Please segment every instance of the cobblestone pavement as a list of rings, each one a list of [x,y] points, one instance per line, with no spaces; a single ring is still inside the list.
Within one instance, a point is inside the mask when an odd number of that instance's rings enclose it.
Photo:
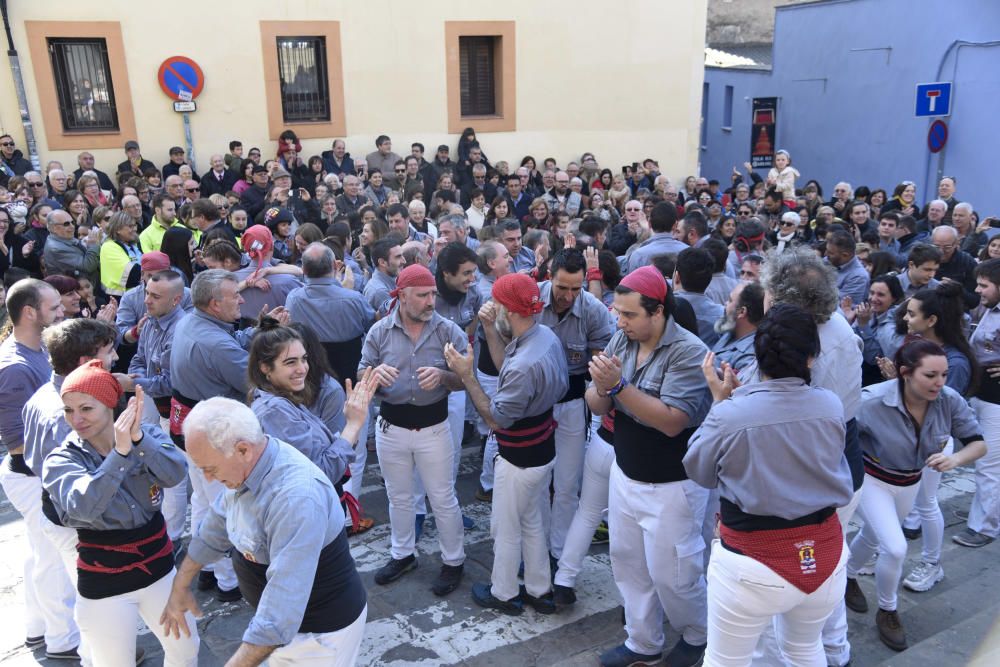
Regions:
[[[607,546],[592,547],[577,586],[579,601],[571,611],[545,617],[528,610],[521,617],[511,618],[474,606],[469,593],[472,581],[487,581],[492,560],[489,520],[490,506],[474,500],[479,468],[479,448],[464,449],[458,488],[463,510],[477,525],[465,535],[468,557],[464,584],[446,599],[437,598],[428,590],[440,564],[436,532],[430,520],[419,545],[420,568],[386,588],[373,584],[374,571],[387,559],[389,543],[386,496],[376,463],[367,467],[361,501],[378,525],[368,533],[353,540],[352,552],[369,593],[369,615],[359,665],[392,667],[481,666],[597,666],[597,653],[622,641],[620,597],[611,577]],[[21,563],[26,546],[21,518],[0,494],[0,619],[0,664],[11,667],[44,663],[44,650],[31,651],[23,647],[22,576]],[[198,594],[206,616],[198,622],[202,640],[200,664],[209,667],[221,666],[236,648],[252,612],[246,603],[223,604],[204,594]],[[849,614],[855,667],[879,664],[894,656],[874,635],[872,616]],[[971,470],[959,470],[945,475],[940,494],[950,535],[961,527],[953,509],[967,508],[974,487]],[[998,552],[973,552],[956,546],[947,537],[943,563],[950,576],[934,591],[961,584],[962,574],[952,577],[949,559],[962,557],[962,573],[994,571]],[[143,627],[138,642],[148,651],[144,666],[162,665],[162,654],[154,637]],[[900,609],[904,619],[916,609],[929,594],[900,593]],[[934,621],[941,618],[939,611],[917,632],[911,632],[911,644],[936,632]],[[911,543],[911,558],[919,557],[919,541]],[[677,634],[667,628],[668,645],[676,641]],[[862,582],[871,596],[873,589],[870,577]]]

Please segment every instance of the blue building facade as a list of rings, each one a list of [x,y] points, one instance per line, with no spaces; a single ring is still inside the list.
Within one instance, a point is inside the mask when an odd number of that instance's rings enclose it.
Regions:
[[[971,202],[981,215],[1000,214],[997,165],[1000,155],[1000,3],[996,0],[824,0],[776,8],[772,70],[766,71],[706,66],[704,87],[701,174],[727,184],[733,168],[751,159],[751,103],[756,97],[778,97],[775,148],[787,149],[802,176],[797,186],[812,178],[819,181],[828,200],[837,181],[885,188],[891,197],[893,186],[907,179],[917,185],[917,202],[933,200],[939,175],[956,177],[958,199]],[[948,125],[948,141],[943,151],[933,155],[928,148],[928,132],[933,118],[915,117],[917,84],[953,81],[951,116],[942,118]]]

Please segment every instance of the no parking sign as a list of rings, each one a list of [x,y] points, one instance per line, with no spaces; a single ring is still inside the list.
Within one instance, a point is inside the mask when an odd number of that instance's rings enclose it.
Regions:
[[[199,65],[189,58],[181,56],[174,56],[163,61],[158,72],[158,81],[160,86],[167,95],[176,101],[190,101],[201,93],[205,82],[205,77]]]

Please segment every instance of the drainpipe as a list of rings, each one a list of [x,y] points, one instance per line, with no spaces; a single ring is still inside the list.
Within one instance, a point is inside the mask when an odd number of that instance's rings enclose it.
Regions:
[[[8,47],[7,54],[17,95],[19,108],[29,159],[35,171],[41,171],[33,127],[28,108],[26,96],[18,54],[15,48],[11,31],[7,4],[7,0],[0,0],[0,12],[2,16]]]

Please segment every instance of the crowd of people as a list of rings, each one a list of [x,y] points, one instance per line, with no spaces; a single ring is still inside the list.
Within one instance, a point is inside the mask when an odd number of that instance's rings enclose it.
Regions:
[[[955,178],[941,178],[936,196],[921,206],[911,181],[887,191],[839,182],[826,202],[821,183],[801,180],[786,151],[777,151],[769,173],[735,169],[726,183],[694,176],[674,185],[651,158],[614,170],[600,167],[592,152],[561,167],[556,159],[490,162],[471,127],[455,149],[441,144],[429,162],[418,142],[403,159],[383,134],[364,158],[352,158],[342,139],[306,161],[294,132],[282,133],[274,159],[235,140],[199,176],[177,146],[159,169],[130,140],[112,178],[84,151],[74,172],[54,160],[36,172],[7,135],[0,137],[0,218],[5,337],[0,345],[0,437],[6,449],[0,483],[26,525],[26,645],[97,666],[135,664],[138,617],[162,643],[166,665],[197,665],[199,608],[191,586],[229,602],[245,598],[255,612],[229,665],[355,664],[367,617],[367,592],[350,554],[350,539],[374,525],[358,500],[368,452],[376,452],[388,499],[391,548],[373,583],[385,587],[414,571],[429,503],[435,519],[442,565],[427,582],[434,596],[448,596],[462,585],[468,528],[455,486],[463,444],[479,444],[483,461],[474,502],[491,503],[492,570],[489,581],[470,583],[475,604],[507,615],[560,613],[577,603],[577,579],[591,544],[609,543],[612,576],[623,599],[625,642],[600,655],[601,665],[747,665],[760,644],[778,664],[843,666],[851,660],[846,610],[869,611],[857,576],[875,574],[878,636],[895,651],[908,646],[896,590],[928,591],[945,576],[940,557],[945,526],[936,494],[943,471],[975,463],[976,493],[958,544],[972,548],[991,543],[1000,531],[1000,240],[1000,222],[957,198]],[[921,563],[903,578],[907,539],[923,540]],[[847,523],[856,512],[864,527],[847,543]],[[682,636],[665,647],[664,619]],[[189,508],[191,539],[182,548]]]

